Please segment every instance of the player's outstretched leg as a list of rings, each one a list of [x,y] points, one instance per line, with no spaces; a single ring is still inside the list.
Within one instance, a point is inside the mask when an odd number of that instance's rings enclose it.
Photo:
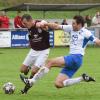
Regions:
[[[26,86],[25,87],[22,91],[21,89],[21,92],[22,94],[27,93],[29,89],[34,85],[32,84],[36,84],[34,83],[41,78],[47,73],[48,73],[49,69],[46,67],[41,67],[43,68],[39,68],[41,69],[36,73],[32,79],[29,79],[23,75],[20,75],[20,80],[21,78],[22,82],[24,82]]]
[[[61,88],[70,86],[81,82],[82,81],[89,82],[93,82],[91,81],[95,82],[95,79],[91,77],[86,74],[82,74],[81,77],[73,78],[67,78],[66,75],[62,74],[59,74],[55,82],[55,85],[57,88]]]
[[[86,75],[88,74],[83,73],[82,76],[84,81],[89,82],[91,81],[95,82],[95,79],[90,76]]]
[[[22,81],[23,82],[28,86],[32,87],[32,86],[35,82],[41,78],[47,73],[49,72],[49,69],[45,67],[42,67],[34,76],[32,79],[29,79],[22,75],[20,75],[20,77]]]

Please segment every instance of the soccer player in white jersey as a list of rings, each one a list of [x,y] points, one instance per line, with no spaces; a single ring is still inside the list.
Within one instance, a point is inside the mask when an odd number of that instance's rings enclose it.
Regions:
[[[22,76],[21,78],[22,80],[26,85],[26,86],[30,86],[30,88],[33,84],[47,73],[48,73],[51,68],[54,67],[58,67],[62,68],[61,72],[60,73],[56,79],[55,84],[56,87],[59,88],[67,87],[74,84],[78,83],[82,81],[88,82],[93,81],[95,81],[95,79],[91,77],[86,74],[82,74],[81,76],[76,78],[72,78],[73,75],[77,72],[80,67],[81,67],[84,54],[85,49],[88,42],[88,41],[92,41],[96,44],[100,46],[100,40],[94,36],[92,35],[90,31],[84,28],[84,20],[82,16],[74,16],[73,20],[72,25],[60,25],[52,23],[44,23],[44,25],[46,25],[51,28],[54,29],[61,29],[65,31],[65,32],[69,32],[71,36],[70,43],[70,50],[69,55],[62,57],[64,56],[54,58],[49,60],[46,64],[46,65],[41,68],[34,76],[32,79],[26,79],[26,78]]]

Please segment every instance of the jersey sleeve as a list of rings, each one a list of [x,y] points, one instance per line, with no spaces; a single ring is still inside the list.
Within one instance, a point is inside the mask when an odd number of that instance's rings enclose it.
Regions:
[[[72,29],[72,25],[60,25],[59,27],[66,32],[70,33]]]
[[[87,30],[84,34],[85,38],[89,40],[90,41],[96,42],[94,41],[97,39],[91,32]]]

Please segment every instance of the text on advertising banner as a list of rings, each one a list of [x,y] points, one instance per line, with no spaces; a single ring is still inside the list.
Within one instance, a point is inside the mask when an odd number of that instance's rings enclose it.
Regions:
[[[29,45],[28,32],[29,31],[23,31],[20,30],[16,31],[12,31],[11,34],[11,46],[14,47],[28,47]]]

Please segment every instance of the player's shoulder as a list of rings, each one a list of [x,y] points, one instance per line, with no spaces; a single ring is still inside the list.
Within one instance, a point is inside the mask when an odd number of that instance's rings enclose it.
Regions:
[[[83,27],[81,30],[81,32],[88,34],[89,33],[90,34],[91,33],[90,30],[86,29],[88,28]]]
[[[83,33],[82,31],[82,33],[84,37],[90,37],[92,35],[91,31],[86,28],[82,28]]]
[[[40,26],[41,20],[34,20],[34,23],[35,27],[39,28],[38,27]]]

